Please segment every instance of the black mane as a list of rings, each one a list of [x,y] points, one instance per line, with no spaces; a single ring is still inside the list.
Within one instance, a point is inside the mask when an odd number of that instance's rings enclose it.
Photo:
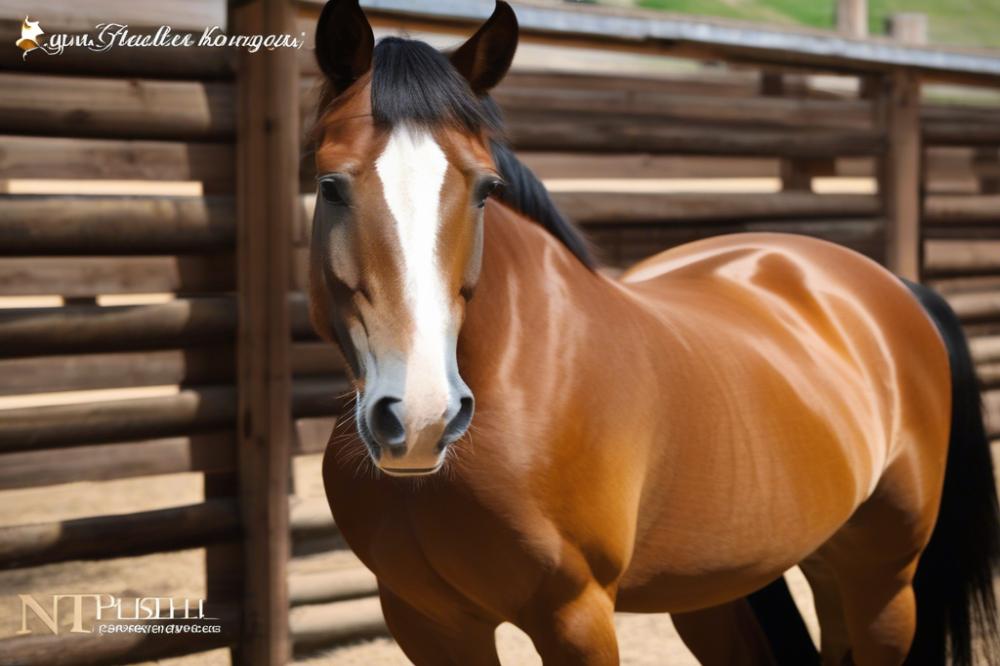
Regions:
[[[455,70],[446,56],[424,42],[394,37],[380,39],[374,50],[371,83],[371,100],[373,116],[376,123],[389,127],[408,122],[430,127],[450,125],[475,133],[486,131],[491,137],[491,150],[497,168],[505,182],[499,198],[545,228],[588,268],[594,268],[596,263],[585,239],[576,227],[559,212],[542,183],[532,171],[518,160],[503,136],[501,111],[490,97],[476,98],[463,77]]]

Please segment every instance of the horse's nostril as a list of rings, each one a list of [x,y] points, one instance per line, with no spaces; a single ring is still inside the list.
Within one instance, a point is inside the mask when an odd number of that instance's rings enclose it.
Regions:
[[[461,397],[458,411],[451,419],[448,423],[443,434],[442,440],[442,444],[446,445],[462,436],[470,425],[474,410],[474,398],[470,395]]]
[[[383,397],[376,401],[371,409],[369,417],[369,428],[377,443],[386,447],[391,451],[405,445],[405,427],[403,421],[403,403],[399,398]]]

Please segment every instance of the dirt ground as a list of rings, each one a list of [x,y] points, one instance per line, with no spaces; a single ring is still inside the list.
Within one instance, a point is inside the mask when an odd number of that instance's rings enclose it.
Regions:
[[[698,662],[683,644],[666,614],[634,614],[618,613],[615,621],[618,637],[622,666],[697,666]],[[301,662],[310,666],[408,666],[409,662],[398,647],[389,639],[379,639],[338,648]],[[528,637],[513,625],[505,624],[497,630],[497,644],[503,666],[540,666],[541,662]],[[811,632],[818,638],[818,630],[812,605],[812,597],[804,578],[796,569],[790,576],[790,583],[798,605],[804,614]]]
[[[33,594],[40,597],[52,594],[100,592],[126,597],[148,595],[179,598],[201,598],[204,594],[204,550],[194,550],[93,562],[75,562],[0,572],[0,639],[13,636],[21,622],[18,594]],[[0,492],[0,526],[77,518],[105,513],[140,511],[199,502],[202,498],[202,481],[199,474],[184,474],[106,482],[82,483]],[[630,666],[649,666],[667,663],[680,666],[697,663],[678,638],[668,615],[619,614],[616,619],[623,665]],[[383,638],[346,645],[300,659],[299,663],[311,666],[403,666],[410,663],[391,639]],[[504,666],[528,666],[541,663],[526,635],[511,625],[503,625],[497,632],[498,646]],[[322,496],[318,455],[296,459],[295,486],[298,495],[305,498]],[[291,572],[308,572],[357,562],[350,553],[338,552],[295,558],[291,564]],[[174,666],[227,666],[230,662],[227,650],[216,651],[157,662]],[[792,571],[791,583],[809,624],[816,629],[809,591],[800,575]],[[70,619],[64,616],[61,623],[68,628]]]
[[[93,562],[70,562],[22,570],[0,571],[0,639],[13,636],[21,620],[17,594],[111,593],[121,597],[148,596],[203,598],[205,590],[203,549]],[[0,492],[0,525],[26,524],[109,513],[140,511],[199,502],[203,496],[202,480],[199,474],[183,474],[106,482],[82,483]],[[617,614],[616,619],[622,662],[626,666],[670,665],[683,666],[698,664],[677,636],[668,615]],[[297,663],[310,666],[405,666],[409,662],[391,639],[383,638],[345,645],[300,658]],[[533,666],[541,663],[528,637],[511,625],[503,625],[497,632],[498,647],[504,666]],[[323,497],[318,455],[296,458],[294,473],[296,494],[303,499]],[[306,573],[337,567],[361,565],[351,553],[339,550],[294,558],[289,566],[292,573]],[[786,574],[796,600],[815,641],[818,637],[818,628],[808,586],[797,568]],[[173,666],[227,666],[230,662],[228,650],[215,651],[157,662]],[[61,623],[68,628],[68,617]]]

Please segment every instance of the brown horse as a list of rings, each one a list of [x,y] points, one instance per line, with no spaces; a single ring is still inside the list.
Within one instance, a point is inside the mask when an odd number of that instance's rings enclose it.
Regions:
[[[906,284],[872,261],[843,247],[805,237],[763,233],[725,236],[685,245],[646,260],[615,281],[597,272],[584,243],[504,143],[498,112],[486,93],[506,74],[517,44],[516,16],[504,2],[470,40],[447,57],[421,42],[388,37],[377,44],[356,0],[330,0],[319,19],[315,52],[327,83],[316,131],[318,188],[311,257],[311,313],[318,333],[342,350],[356,388],[356,432],[331,438],[324,464],[324,482],[336,521],[352,549],[377,576],[385,620],[401,647],[416,664],[496,665],[494,629],[507,620],[527,632],[546,664],[616,664],[618,660],[613,611],[670,612],[690,648],[705,662],[767,662],[781,654],[780,646],[755,644],[743,599],[800,564],[814,590],[825,664],[943,663],[948,646],[956,663],[970,663],[973,644],[997,647],[991,578],[999,551],[995,488],[968,350],[955,317],[935,294]]]

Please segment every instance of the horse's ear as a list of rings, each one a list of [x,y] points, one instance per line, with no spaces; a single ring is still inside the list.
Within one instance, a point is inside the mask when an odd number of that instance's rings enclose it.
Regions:
[[[455,67],[467,80],[474,93],[479,94],[487,92],[501,81],[511,65],[518,44],[518,25],[515,13],[507,2],[497,0],[493,14],[468,41],[451,54],[451,62]]]
[[[342,92],[371,68],[374,45],[374,36],[370,25],[357,0],[329,0],[322,11],[317,24],[315,43],[315,52],[317,63],[332,85],[336,93]]]

